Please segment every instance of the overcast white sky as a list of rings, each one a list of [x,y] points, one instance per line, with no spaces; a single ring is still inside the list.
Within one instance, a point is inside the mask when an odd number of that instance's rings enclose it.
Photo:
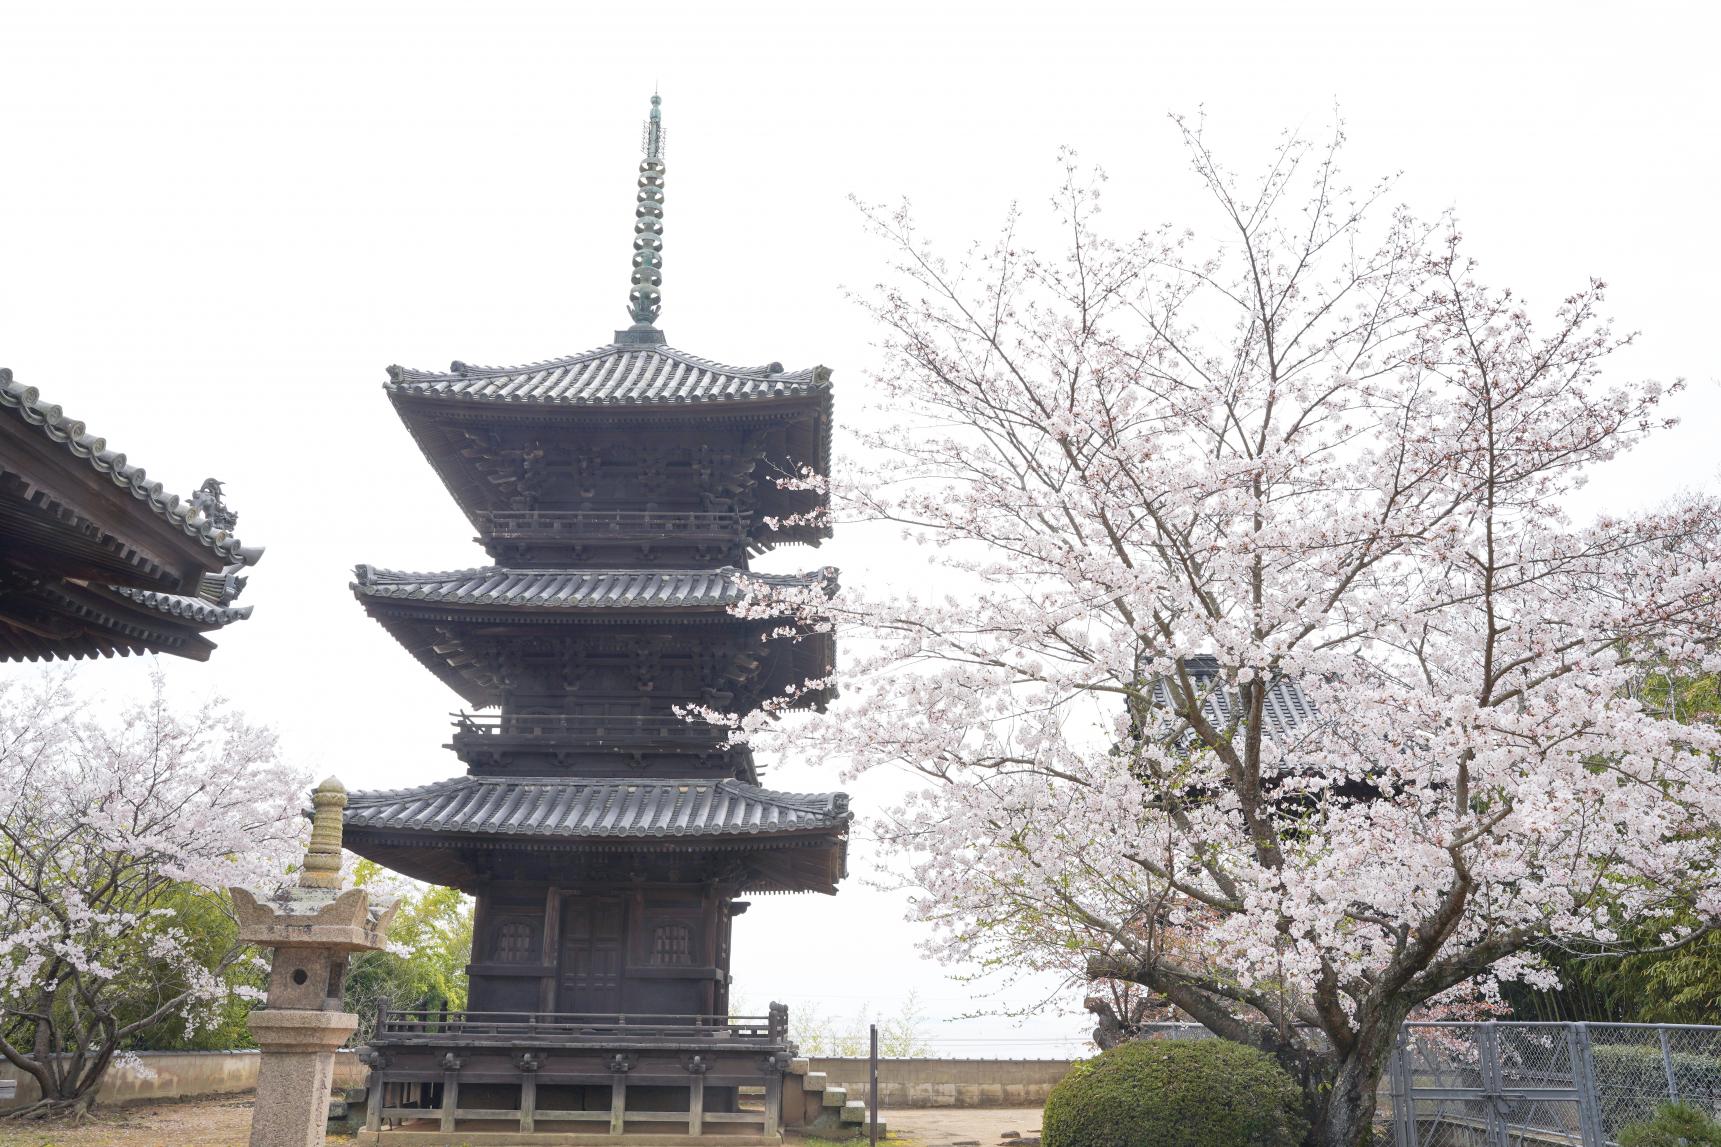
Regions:
[[[365,616],[346,588],[354,562],[433,570],[483,564],[482,550],[383,399],[384,366],[527,362],[591,348],[623,326],[640,121],[655,83],[669,130],[664,327],[673,346],[725,362],[833,366],[839,418],[860,418],[874,356],[868,320],[842,294],[878,279],[884,262],[845,198],[914,199],[927,231],[954,245],[991,235],[1012,198],[1037,211],[1055,185],[1054,151],[1067,143],[1110,172],[1108,213],[1118,225],[1210,224],[1165,114],[1205,105],[1213,135],[1234,166],[1253,168],[1282,127],[1319,129],[1342,104],[1356,179],[1402,170],[1401,197],[1424,214],[1455,205],[1486,276],[1549,306],[1591,274],[1607,278],[1620,327],[1645,333],[1616,369],[1693,384],[1675,406],[1685,422],[1655,450],[1617,462],[1589,497],[1623,509],[1714,478],[1721,435],[1717,204],[1721,141],[1715,4],[1008,4],[508,3],[0,4],[0,363],[184,493],[211,473],[224,481],[245,541],[269,546],[243,600],[257,608],[207,665],[164,663],[187,697],[217,690],[280,728],[291,756],[358,789],[428,783],[458,769],[440,745],[455,698]],[[736,989],[749,1001],[819,1002],[828,1015],[894,1007],[913,988],[939,1018],[987,1005],[919,956],[898,895],[865,886],[876,864],[862,841],[840,897],[761,898],[737,928]],[[1014,1056],[1079,1048],[1088,1024],[1070,1016],[938,1025],[932,1034],[950,1052]],[[775,555],[772,568],[836,563],[847,581],[915,577],[910,557],[852,533],[824,549]],[[84,687],[117,697],[140,689],[151,663],[133,659],[85,666]],[[773,771],[779,788],[833,788],[830,770],[806,760]],[[880,776],[853,788],[861,811],[887,802],[900,779]],[[1039,998],[1027,983],[1000,997],[1013,1006]]]

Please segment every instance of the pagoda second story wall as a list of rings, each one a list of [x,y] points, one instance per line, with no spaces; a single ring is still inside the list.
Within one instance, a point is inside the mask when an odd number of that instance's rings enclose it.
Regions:
[[[817,542],[826,531],[781,523],[822,507],[823,496],[779,485],[822,456],[822,404],[805,400],[768,410],[718,415],[674,410],[631,420],[564,410],[523,419],[515,410],[450,412],[403,406],[403,416],[495,560],[504,565],[561,568],[745,568],[748,557],[783,541]]]

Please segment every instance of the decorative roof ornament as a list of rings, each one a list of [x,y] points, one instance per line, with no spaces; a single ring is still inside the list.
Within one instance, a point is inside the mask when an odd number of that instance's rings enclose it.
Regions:
[[[661,306],[664,149],[665,138],[660,115],[661,97],[653,93],[649,117],[644,125],[642,144],[644,156],[639,168],[632,280],[629,298],[629,309],[636,330],[653,328]]]

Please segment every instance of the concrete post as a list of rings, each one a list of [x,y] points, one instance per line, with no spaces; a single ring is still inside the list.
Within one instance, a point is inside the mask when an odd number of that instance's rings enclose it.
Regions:
[[[334,1053],[357,1028],[357,1016],[341,1011],[342,986],[350,952],[382,948],[395,906],[372,907],[364,889],[339,890],[342,812],[347,802],[344,788],[332,776],[315,790],[313,832],[297,887],[263,904],[245,889],[231,888],[242,940],[275,950],[265,1004],[249,1016],[248,1025],[262,1052],[250,1140],[251,1147],[323,1147],[332,1084]]]

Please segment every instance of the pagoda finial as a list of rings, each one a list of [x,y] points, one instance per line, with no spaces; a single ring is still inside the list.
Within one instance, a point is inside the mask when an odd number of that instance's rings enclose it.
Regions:
[[[643,143],[644,157],[639,168],[632,281],[629,299],[629,310],[636,327],[653,327],[661,306],[664,137],[660,112],[661,97],[653,92],[649,117],[644,126]]]
[[[343,826],[342,813],[348,802],[346,791],[337,779],[331,775],[311,794],[314,808],[312,833],[299,878],[299,886],[307,888],[336,889],[340,887]]]

